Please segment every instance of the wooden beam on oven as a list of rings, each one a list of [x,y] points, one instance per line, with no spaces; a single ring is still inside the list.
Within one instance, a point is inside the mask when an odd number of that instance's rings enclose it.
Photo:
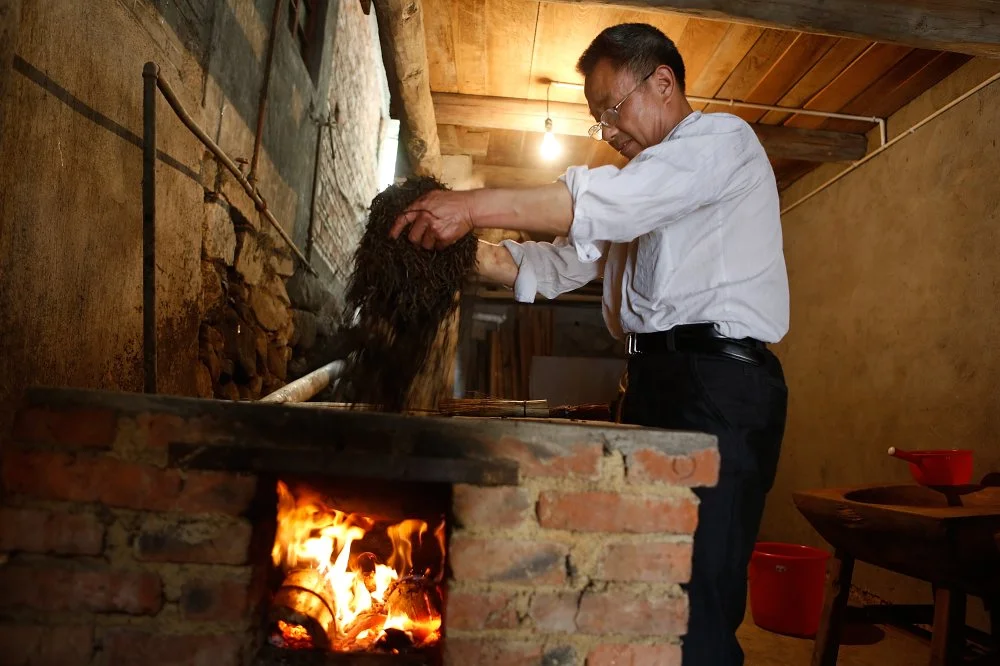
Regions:
[[[662,11],[843,37],[852,37],[923,48],[997,58],[1000,54],[1000,8],[995,0],[952,0],[948,2],[926,2],[918,0],[788,0],[781,2],[748,2],[744,0],[584,0],[551,0],[568,4],[600,4]]]
[[[544,100],[536,100],[444,93],[433,93],[432,97],[436,116],[439,123],[483,129],[498,129],[532,131],[543,131],[547,105]],[[753,128],[770,157],[818,162],[855,161],[865,156],[867,149],[867,138],[861,134],[802,129],[782,126],[753,124]],[[587,130],[595,123],[586,104],[560,103],[549,104],[549,116],[552,120],[552,130],[556,133],[577,136],[587,136]]]
[[[424,33],[423,9],[420,0],[374,0],[383,54],[391,92],[399,103],[403,130],[401,138],[414,173],[418,175],[430,175],[440,178],[442,165],[440,145],[429,83],[429,68]]]

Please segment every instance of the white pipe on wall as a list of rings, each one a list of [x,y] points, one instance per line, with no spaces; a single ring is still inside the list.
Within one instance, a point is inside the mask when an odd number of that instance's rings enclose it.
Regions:
[[[1000,71],[950,102],[886,143],[808,193],[793,203],[780,210],[782,215],[786,214],[856,169],[879,155],[900,141],[958,104],[1000,79]]]

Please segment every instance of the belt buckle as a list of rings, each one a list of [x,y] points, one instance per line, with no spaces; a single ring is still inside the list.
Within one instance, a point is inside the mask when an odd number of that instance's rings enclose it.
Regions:
[[[626,352],[628,356],[636,355],[638,352],[636,339],[636,335],[633,333],[626,333]]]

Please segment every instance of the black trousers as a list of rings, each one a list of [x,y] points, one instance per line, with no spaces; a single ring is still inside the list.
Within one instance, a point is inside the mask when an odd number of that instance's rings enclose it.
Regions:
[[[747,590],[747,568],[757,536],[767,494],[773,485],[786,421],[787,389],[779,360],[766,350],[767,363],[758,366],[725,357],[702,353],[680,352],[631,356],[628,362],[628,381],[622,408],[622,422],[644,426],[704,432],[717,435],[721,461],[720,479],[716,487],[694,489],[700,500],[699,520],[694,539],[692,576],[687,588],[690,610],[688,632],[682,643],[683,666],[742,666],[745,656],[734,634],[744,618]]]

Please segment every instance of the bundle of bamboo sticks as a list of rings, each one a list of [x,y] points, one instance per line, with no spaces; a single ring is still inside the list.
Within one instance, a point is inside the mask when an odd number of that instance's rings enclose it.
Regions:
[[[442,399],[438,405],[439,413],[448,415],[463,416],[500,417],[504,416],[517,417],[541,417],[546,418],[550,415],[547,400],[505,400],[486,397],[488,398],[454,399]]]

